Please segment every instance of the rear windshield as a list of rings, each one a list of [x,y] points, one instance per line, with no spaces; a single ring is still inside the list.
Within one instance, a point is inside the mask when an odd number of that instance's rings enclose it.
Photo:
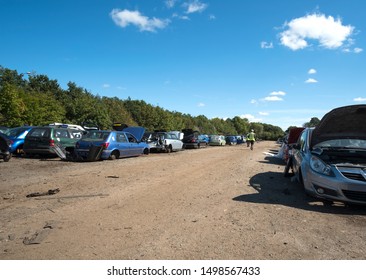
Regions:
[[[7,131],[6,134],[11,137],[17,137],[29,128],[25,127],[16,127],[18,128],[13,128]]]
[[[111,132],[101,131],[88,131],[88,133],[82,136],[82,139],[86,141],[102,141],[107,139]]]
[[[28,134],[28,136],[37,137],[49,137],[50,133],[49,132],[49,128],[34,128],[36,129],[32,129]]]

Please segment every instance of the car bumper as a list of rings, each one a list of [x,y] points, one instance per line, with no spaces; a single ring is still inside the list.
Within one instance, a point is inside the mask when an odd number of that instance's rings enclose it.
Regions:
[[[317,173],[310,168],[308,168],[306,172],[302,174],[303,177],[304,187],[307,192],[312,195],[319,198],[334,201],[340,201],[345,203],[366,205],[366,179],[359,175],[357,179],[352,179],[348,178],[338,171],[338,169],[334,169],[335,176],[333,177],[324,175]]]

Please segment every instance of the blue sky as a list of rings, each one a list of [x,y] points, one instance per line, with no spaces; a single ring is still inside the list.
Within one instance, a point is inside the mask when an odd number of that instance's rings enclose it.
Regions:
[[[0,65],[24,73],[31,71],[56,79],[63,88],[71,81],[95,94],[111,97],[139,99],[168,110],[211,118],[245,117],[252,121],[257,121],[287,128],[292,125],[300,126],[314,117],[320,118],[327,112],[336,107],[366,102],[366,62],[365,58],[366,38],[366,20],[364,15],[366,4],[365,0],[296,0],[258,0],[254,1],[244,0],[84,0],[0,0]]]

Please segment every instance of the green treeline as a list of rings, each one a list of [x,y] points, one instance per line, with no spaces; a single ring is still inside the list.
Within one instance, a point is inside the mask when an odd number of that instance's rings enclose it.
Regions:
[[[157,106],[153,106],[141,100],[134,100],[130,98],[123,100],[116,97],[112,98],[95,95],[83,88],[78,86],[73,82],[69,82],[66,89],[62,89],[56,80],[49,79],[46,75],[29,75],[28,79],[24,79],[24,74],[20,74],[15,70],[8,69],[0,66],[0,125],[12,127],[24,125],[44,125],[55,122],[81,124],[86,122],[95,124],[104,129],[111,129],[114,122],[120,122],[132,126],[142,126],[151,131],[158,129],[171,130],[181,130],[187,128],[198,130],[204,134],[242,135],[247,133],[253,128],[256,132],[257,137],[266,140],[274,140],[285,135],[281,127],[260,123],[251,123],[247,120],[237,116],[231,119],[224,120],[219,118],[209,119],[203,115],[195,116],[174,111],[169,111]]]

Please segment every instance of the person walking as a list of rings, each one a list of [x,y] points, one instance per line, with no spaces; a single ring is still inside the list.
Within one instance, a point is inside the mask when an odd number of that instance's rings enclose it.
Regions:
[[[247,138],[247,142],[248,140],[250,144],[250,149],[253,150],[253,146],[255,141],[255,134],[253,129],[250,130],[252,131],[248,134]]]

